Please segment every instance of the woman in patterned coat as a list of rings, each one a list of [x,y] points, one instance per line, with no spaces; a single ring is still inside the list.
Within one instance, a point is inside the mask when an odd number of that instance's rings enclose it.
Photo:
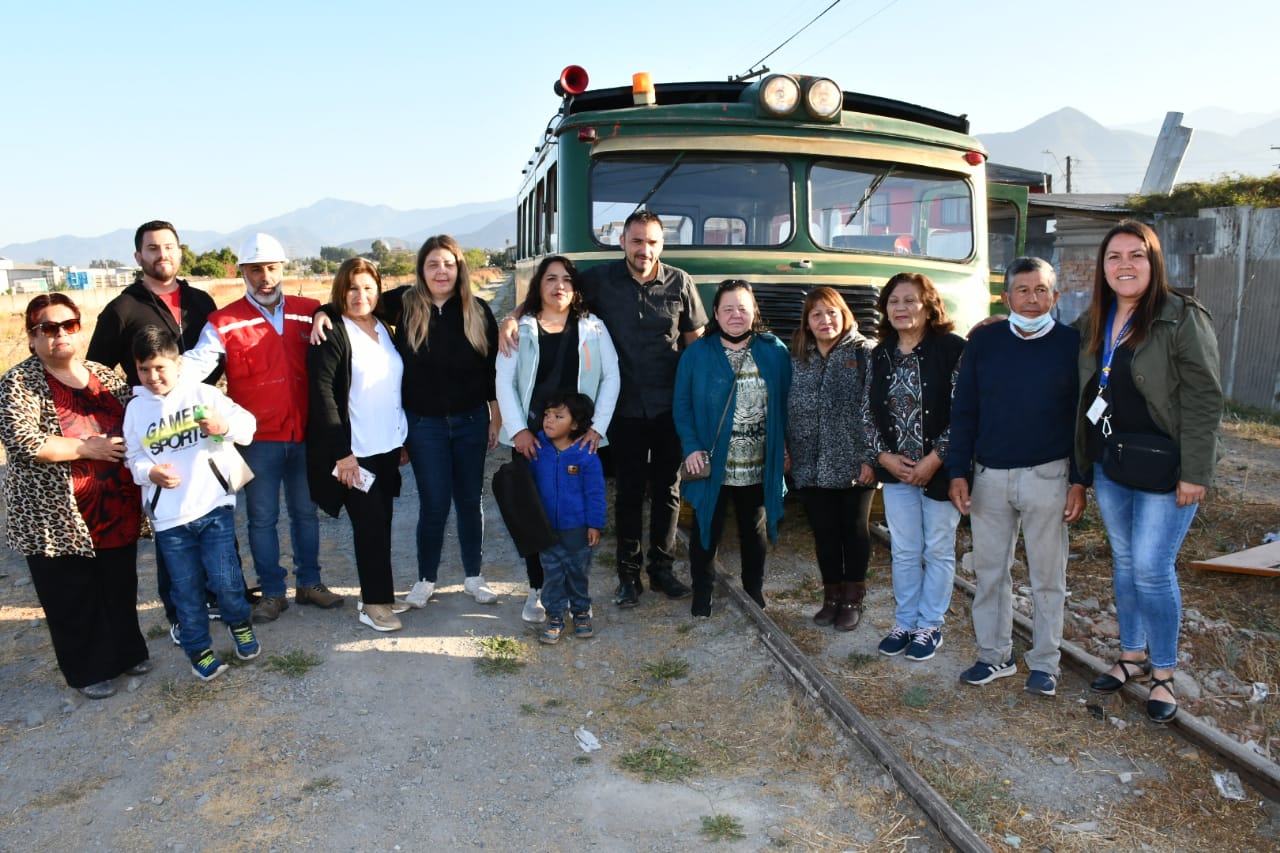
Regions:
[[[130,390],[109,367],[80,359],[80,310],[64,293],[39,294],[27,305],[26,322],[32,355],[0,377],[0,438],[8,458],[3,490],[7,506],[7,540],[10,547],[26,555],[35,590],[44,610],[58,664],[68,684],[94,700],[114,694],[113,677],[146,673],[153,667],[137,619],[136,551],[142,524],[140,492],[123,464],[122,418]]]

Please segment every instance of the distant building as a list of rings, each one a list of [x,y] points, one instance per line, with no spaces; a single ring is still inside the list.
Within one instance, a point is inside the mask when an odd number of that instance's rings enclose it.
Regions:
[[[66,287],[70,290],[85,290],[116,287],[125,287],[135,279],[135,270],[128,268],[103,269],[99,268],[81,268],[73,266],[67,269],[65,276]]]
[[[18,264],[7,258],[0,257],[0,292],[27,293],[48,292],[56,282],[57,268],[47,267],[29,264]]]

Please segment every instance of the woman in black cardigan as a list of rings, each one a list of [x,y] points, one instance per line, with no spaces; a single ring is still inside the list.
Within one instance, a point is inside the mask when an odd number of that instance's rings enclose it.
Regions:
[[[361,257],[344,261],[334,280],[330,303],[321,308],[333,323],[325,341],[309,349],[310,412],[307,438],[309,483],[314,502],[335,518],[345,505],[352,524],[357,569],[361,587],[360,621],[377,631],[393,631],[403,627],[396,614],[409,609],[407,604],[395,601],[391,557],[392,500],[399,495],[407,424],[401,401],[402,359],[395,347],[389,328],[375,315],[382,289],[377,267]]]

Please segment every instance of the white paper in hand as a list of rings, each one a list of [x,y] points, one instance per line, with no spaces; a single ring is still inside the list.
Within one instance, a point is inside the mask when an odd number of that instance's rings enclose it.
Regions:
[[[368,493],[374,483],[376,475],[372,472],[360,465],[359,470],[359,481],[355,484],[355,488],[357,488],[363,492]],[[340,476],[336,464],[331,473],[336,479]]]

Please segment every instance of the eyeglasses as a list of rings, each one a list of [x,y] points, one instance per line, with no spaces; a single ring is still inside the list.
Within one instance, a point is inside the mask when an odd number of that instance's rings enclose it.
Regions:
[[[58,322],[52,322],[46,321],[33,324],[29,328],[29,332],[39,331],[45,338],[55,338],[60,331],[70,335],[77,334],[81,329],[81,320],[74,318]]]

